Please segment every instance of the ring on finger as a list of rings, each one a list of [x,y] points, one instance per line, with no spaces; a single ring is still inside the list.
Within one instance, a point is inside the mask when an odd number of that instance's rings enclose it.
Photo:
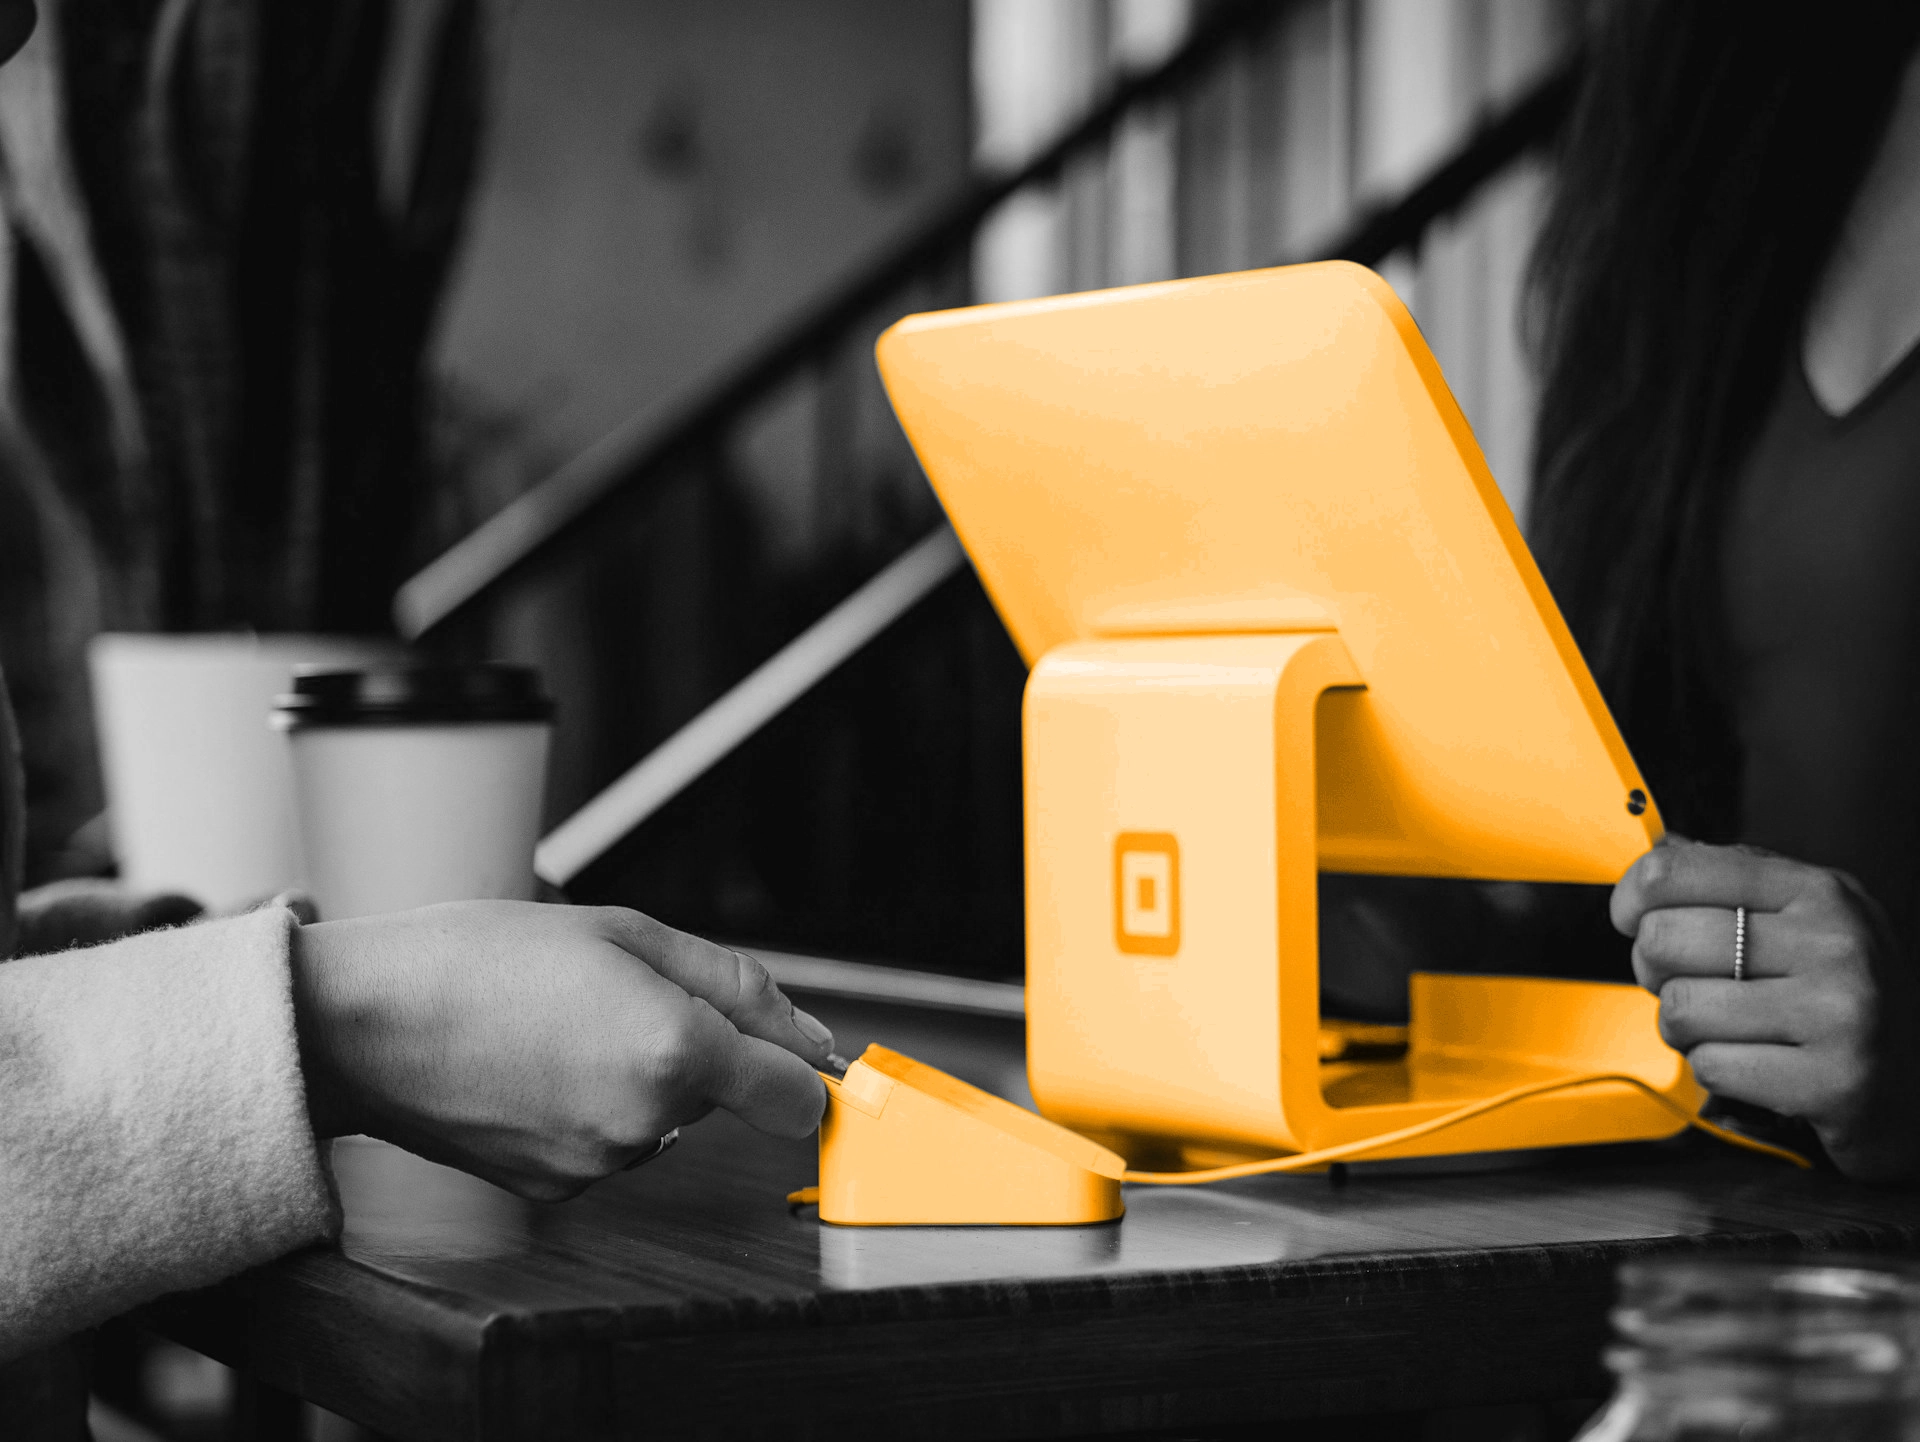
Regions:
[[[656,1144],[623,1165],[622,1170],[630,1171],[657,1159],[676,1144],[679,1138],[679,1129],[675,1128],[660,1137]]]
[[[1737,982],[1745,980],[1747,941],[1747,908],[1738,905],[1734,910],[1734,935],[1732,969],[1732,979]]]

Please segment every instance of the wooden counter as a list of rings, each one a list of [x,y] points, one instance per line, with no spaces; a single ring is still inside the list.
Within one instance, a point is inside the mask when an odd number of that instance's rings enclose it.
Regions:
[[[559,1207],[534,1205],[371,1141],[341,1143],[336,1163],[349,1218],[341,1248],[295,1255],[208,1292],[164,1300],[145,1319],[178,1340],[393,1436],[412,1438],[699,1437],[1000,1437],[1082,1435],[1598,1394],[1608,1389],[1599,1361],[1616,1264],[1630,1256],[1691,1249],[1910,1252],[1920,1240],[1920,1195],[1865,1188],[1697,1142],[1558,1154],[1502,1170],[1353,1169],[1342,1186],[1324,1177],[1270,1178],[1200,1189],[1130,1189],[1123,1223],[1075,1230],[839,1229],[787,1209],[783,1194],[815,1179],[813,1144],[770,1140],[719,1114],[691,1128],[669,1156]],[[1019,1027],[990,1018],[938,1017],[843,1003],[815,1006],[849,1050],[876,1038],[1018,1097]]]

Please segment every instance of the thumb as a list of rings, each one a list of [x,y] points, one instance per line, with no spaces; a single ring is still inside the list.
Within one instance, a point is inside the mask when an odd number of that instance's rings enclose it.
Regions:
[[[761,1131],[780,1136],[803,1138],[817,1129],[826,1106],[825,1086],[812,1066],[783,1047],[741,1032],[710,1006],[696,999],[695,1051],[706,1060],[705,1101],[730,1112]]]

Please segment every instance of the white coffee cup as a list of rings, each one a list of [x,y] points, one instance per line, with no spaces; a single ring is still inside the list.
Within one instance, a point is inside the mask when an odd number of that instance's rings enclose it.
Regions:
[[[305,884],[306,873],[295,816],[292,778],[285,744],[268,722],[298,665],[356,666],[401,657],[399,644],[378,639],[277,634],[108,634],[94,637],[88,652],[111,841],[122,879],[143,891],[180,891],[215,909],[232,909]]]
[[[401,666],[301,671],[275,716],[290,749],[298,818],[308,865],[308,888],[322,919],[332,920],[468,899],[531,899],[535,893],[533,853],[539,834],[552,709],[532,668],[488,663],[479,665]]]

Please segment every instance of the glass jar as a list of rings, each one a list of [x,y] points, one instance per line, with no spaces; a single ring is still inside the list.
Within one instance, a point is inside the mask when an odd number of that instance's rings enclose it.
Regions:
[[[1620,1341],[1605,1357],[1619,1381],[1613,1398],[1588,1424],[1577,1442],[1772,1442],[1817,1438],[1832,1442],[1886,1442],[1920,1438],[1920,1372],[1916,1368],[1920,1288],[1912,1272],[1862,1261],[1819,1259],[1776,1261],[1700,1258],[1630,1263],[1621,1271],[1621,1297],[1613,1319]]]

